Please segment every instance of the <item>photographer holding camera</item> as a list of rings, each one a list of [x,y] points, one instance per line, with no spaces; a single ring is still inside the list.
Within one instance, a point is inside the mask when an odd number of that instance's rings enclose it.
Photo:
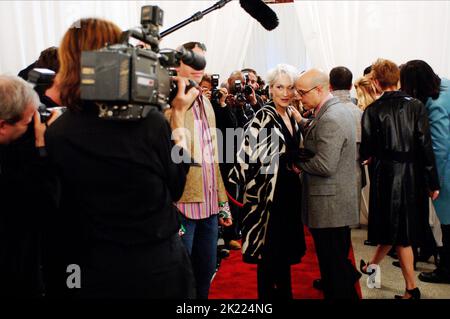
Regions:
[[[246,85],[244,87],[245,79],[244,74],[240,71],[233,71],[228,80],[229,94],[226,99],[226,104],[232,109],[237,121],[239,127],[243,128],[246,124],[252,120],[255,114],[255,112],[252,107],[252,105],[256,105],[257,102],[255,94],[253,90],[250,86]]]
[[[1,196],[0,223],[0,296],[10,297],[33,298],[42,296],[43,291],[42,278],[40,270],[41,248],[41,226],[46,212],[56,205],[55,200],[55,180],[52,176],[46,157],[44,134],[48,125],[52,124],[59,115],[54,111],[46,123],[42,123],[37,109],[40,103],[38,96],[30,84],[18,77],[0,75],[0,192]]]
[[[250,68],[245,68],[240,71],[243,73],[245,80],[245,85],[246,85],[250,86],[253,90],[252,98],[255,97],[253,98],[257,101],[251,104],[252,107],[255,112],[255,113],[262,108],[265,104],[264,100],[262,97],[263,94],[266,94],[266,90],[264,90],[264,86],[265,85],[261,86],[259,81],[264,82],[257,74],[255,70]]]
[[[120,43],[122,31],[113,23],[102,19],[88,18],[77,21],[65,34],[59,49],[60,70],[57,76],[62,103],[69,108],[46,133],[49,157],[56,167],[61,184],[62,195],[59,210],[48,225],[48,252],[45,266],[47,294],[52,297],[151,298],[195,298],[194,278],[189,257],[178,233],[180,227],[177,211],[173,204],[183,194],[188,168],[186,164],[173,162],[172,153],[185,152],[186,140],[183,129],[186,111],[199,94],[195,87],[185,92],[186,80],[177,77],[178,91],[172,103],[170,125],[157,107],[151,107],[147,115],[135,121],[108,120],[99,117],[99,104],[93,101],[82,100],[80,96],[80,64],[82,52],[101,49],[106,44]],[[68,287],[68,265],[78,265],[79,272],[74,274],[80,283],[74,287]],[[171,129],[176,143],[171,140]]]

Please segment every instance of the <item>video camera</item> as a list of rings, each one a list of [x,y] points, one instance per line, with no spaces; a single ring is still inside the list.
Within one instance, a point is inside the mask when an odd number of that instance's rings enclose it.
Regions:
[[[42,68],[33,68],[28,74],[28,82],[32,84],[34,89],[38,94],[40,98],[45,95],[45,91],[52,86],[55,75],[55,72],[51,70]],[[41,122],[46,122],[50,116],[52,110],[58,109],[62,112],[66,111],[67,108],[62,106],[60,107],[47,107],[47,105],[40,103],[38,110],[41,118]]]
[[[156,6],[142,6],[141,11],[141,26],[135,29],[131,29],[123,32],[120,43],[107,46],[97,51],[83,51],[81,57],[81,100],[94,102],[99,106],[99,118],[114,120],[138,120],[146,117],[151,108],[156,107],[161,111],[169,107],[172,100],[176,95],[178,90],[176,82],[171,80],[174,68],[180,65],[180,61],[197,70],[203,70],[206,64],[203,57],[196,55],[191,51],[183,49],[175,50],[168,49],[160,51],[159,46],[160,39],[159,28],[163,23],[163,10]],[[132,38],[138,40],[142,43],[149,45],[150,49],[141,48],[137,46],[133,46],[128,42]],[[196,84],[191,80],[186,88],[186,92]]]
[[[212,86],[211,93],[211,103],[214,105],[219,105],[220,103],[220,98],[222,98],[222,92],[220,92],[219,87],[219,78],[220,78],[219,74],[212,74],[211,77],[211,88]]]

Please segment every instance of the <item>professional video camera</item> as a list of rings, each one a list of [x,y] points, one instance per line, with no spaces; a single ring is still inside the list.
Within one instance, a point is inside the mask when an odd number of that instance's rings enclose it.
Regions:
[[[211,77],[211,87],[212,85],[211,94],[211,103],[214,105],[219,105],[220,103],[220,99],[222,96],[222,94],[219,89],[219,78],[220,78],[219,74],[212,74]]]
[[[55,72],[51,70],[42,68],[33,68],[28,74],[28,82],[32,84],[35,90],[38,94],[40,98],[45,95],[45,91],[52,86],[55,75]],[[38,110],[41,118],[41,122],[46,122],[50,116],[52,110],[57,109],[61,110],[63,113],[66,109],[66,107],[47,107],[47,105],[40,103]]]
[[[137,120],[145,117],[153,106],[161,110],[168,108],[171,101],[177,93],[178,89],[175,81],[170,80],[174,68],[180,65],[180,61],[197,70],[203,70],[206,64],[204,58],[182,48],[178,50],[159,50],[159,43],[160,37],[159,28],[163,23],[163,12],[158,6],[143,6],[141,10],[141,28],[127,30],[123,33],[119,44],[109,45],[97,51],[88,51],[82,52],[81,61],[81,100],[92,101],[98,105],[100,118],[115,120]],[[132,37],[151,47],[151,49],[146,49],[131,45],[129,42]],[[186,92],[196,83],[192,82],[187,86]]]

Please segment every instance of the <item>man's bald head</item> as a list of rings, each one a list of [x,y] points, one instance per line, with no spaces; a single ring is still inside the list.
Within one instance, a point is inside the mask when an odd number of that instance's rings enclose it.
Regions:
[[[318,69],[311,69],[307,71],[299,75],[299,76],[296,81],[300,81],[306,87],[311,87],[320,86],[324,88],[328,88],[329,84],[329,76],[324,72]]]
[[[309,109],[313,109],[317,107],[322,101],[328,97],[330,93],[329,88],[329,79],[328,74],[318,69],[311,69],[303,73],[298,76],[295,82],[295,86],[298,93],[301,101],[305,108]]]

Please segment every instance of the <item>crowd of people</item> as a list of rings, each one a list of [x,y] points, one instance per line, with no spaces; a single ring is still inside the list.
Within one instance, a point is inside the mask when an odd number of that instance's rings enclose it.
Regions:
[[[310,284],[323,291],[325,299],[360,299],[355,286],[362,274],[370,274],[369,266],[378,265],[390,250],[395,250],[405,281],[405,293],[395,298],[420,299],[420,291],[415,280],[414,267],[417,247],[423,247],[429,228],[429,197],[433,202],[442,227],[442,245],[436,270],[418,275],[421,281],[450,284],[450,81],[439,77],[425,61],[413,60],[399,66],[387,59],[378,59],[356,81],[348,68],[339,65],[327,73],[318,69],[300,70],[291,65],[279,64],[268,72],[266,82],[251,68],[236,70],[224,81],[181,62],[176,69],[177,94],[165,112],[152,108],[146,118],[131,122],[109,121],[98,117],[98,104],[82,99],[80,93],[80,64],[82,51],[98,50],[106,44],[119,43],[122,31],[113,22],[88,17],[75,22],[78,27],[67,30],[59,47],[46,50],[36,62],[16,76],[0,75],[0,193],[3,199],[0,220],[0,295],[9,297],[60,298],[146,298],[207,299],[218,260],[230,249],[242,249],[243,262],[257,264],[258,298],[263,299],[292,299],[291,265],[300,263],[306,251],[305,228],[312,234],[322,276]],[[358,271],[349,258],[352,227],[360,224],[361,191],[370,180],[368,241],[377,246],[374,256],[368,261],[361,261]],[[56,71],[53,83],[43,91],[36,90],[24,80],[34,66]],[[206,58],[208,49],[200,42],[188,42],[180,46]],[[38,110],[40,104],[67,107],[63,114],[56,109],[43,121]],[[225,240],[225,253],[217,249],[219,235]],[[175,161],[172,154],[183,154],[189,161]]]

